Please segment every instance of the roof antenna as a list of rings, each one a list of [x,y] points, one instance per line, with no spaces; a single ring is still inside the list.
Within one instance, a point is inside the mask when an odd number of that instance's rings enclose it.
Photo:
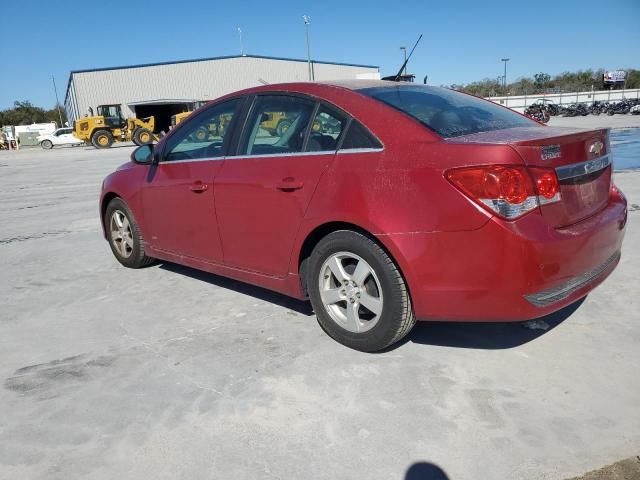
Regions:
[[[412,79],[416,75],[403,75],[402,73],[411,57],[415,49],[423,36],[421,33],[420,35],[403,64],[396,75],[392,76],[384,77],[383,80],[389,80],[398,82],[401,81],[413,81],[408,79],[409,76]]]
[[[269,85],[269,82],[268,82],[260,77],[258,77],[258,81],[262,84],[265,85]]]

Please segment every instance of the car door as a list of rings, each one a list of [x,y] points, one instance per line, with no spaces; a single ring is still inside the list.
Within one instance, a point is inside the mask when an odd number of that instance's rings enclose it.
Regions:
[[[195,259],[216,263],[223,260],[215,212],[213,189],[214,180],[220,170],[233,126],[233,121],[240,103],[238,98],[207,108],[179,126],[165,142],[157,164],[151,165],[142,190],[142,200],[145,222],[151,246],[155,249]]]
[[[224,264],[277,277],[284,277],[287,273],[293,242],[319,179],[334,157],[341,128],[331,123],[333,133],[325,135],[317,132],[319,123],[311,120],[320,113],[320,104],[309,97],[270,94],[256,96],[247,117],[236,155],[227,157],[215,181],[216,208],[224,254]],[[337,120],[338,125],[345,125],[346,116]]]
[[[50,135],[50,139],[54,145],[60,145],[63,143],[62,139],[62,135],[64,131],[63,129],[59,129],[55,131]]]
[[[61,130],[59,135],[58,136],[58,140],[59,144],[70,144],[76,142],[77,139],[72,135],[72,130],[70,129],[63,129],[65,130]]]

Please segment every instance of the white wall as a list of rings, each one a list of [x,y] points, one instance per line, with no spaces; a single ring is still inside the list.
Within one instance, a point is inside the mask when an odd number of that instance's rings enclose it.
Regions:
[[[626,90],[607,90],[588,92],[579,92],[556,94],[515,96],[497,97],[487,97],[486,99],[513,109],[522,113],[526,107],[541,98],[548,99],[559,105],[567,105],[575,103],[585,103],[590,104],[594,101],[618,101],[624,98],[631,99],[640,98],[640,89],[628,89]]]

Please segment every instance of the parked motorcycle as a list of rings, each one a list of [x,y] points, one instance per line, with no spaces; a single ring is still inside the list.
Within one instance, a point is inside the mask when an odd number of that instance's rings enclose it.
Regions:
[[[606,104],[603,102],[598,101],[594,101],[592,104],[588,109],[589,113],[593,115],[599,115],[605,111],[606,109]]]
[[[567,107],[564,112],[563,116],[567,117],[584,116],[588,115],[589,112],[585,105],[581,103],[575,103],[577,104],[572,104]]]
[[[550,118],[550,114],[546,106],[541,104],[534,104],[527,107],[524,111],[525,115],[539,122],[543,123],[547,123]]]
[[[628,114],[632,106],[630,102],[624,99],[619,102],[609,104],[607,111],[607,115],[612,116],[615,114]]]

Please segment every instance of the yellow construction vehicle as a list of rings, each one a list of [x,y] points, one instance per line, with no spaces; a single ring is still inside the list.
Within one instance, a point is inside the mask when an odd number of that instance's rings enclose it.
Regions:
[[[192,135],[194,141],[201,142],[213,137],[213,138],[222,136],[225,130],[229,124],[232,118],[232,114],[222,114],[219,118],[218,122],[200,126]],[[187,118],[193,111],[187,111],[171,116],[171,130]]]
[[[193,111],[188,111],[180,113],[171,116],[171,123],[170,128],[172,129],[180,123],[189,116],[192,112]]]
[[[120,103],[113,105],[101,105],[97,107],[97,116],[93,115],[92,109],[90,109],[90,116],[74,121],[73,135],[98,149],[109,148],[115,142],[133,141],[137,145],[149,144],[159,139],[153,132],[155,125],[155,117],[150,117],[142,119],[134,118],[125,119],[122,114]]]

